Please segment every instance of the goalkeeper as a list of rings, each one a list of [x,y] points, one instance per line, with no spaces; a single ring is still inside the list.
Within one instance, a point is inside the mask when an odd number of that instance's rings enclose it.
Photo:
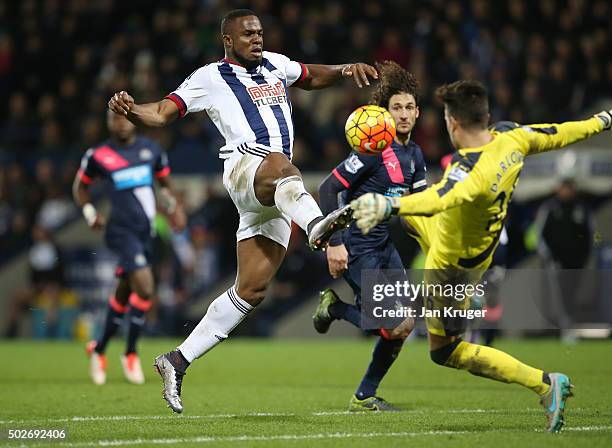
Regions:
[[[489,111],[486,88],[478,81],[458,81],[438,88],[436,95],[444,105],[444,117],[451,142],[457,150],[441,181],[422,192],[399,198],[392,198],[372,193],[362,196],[351,203],[358,226],[365,234],[392,214],[403,215],[409,231],[418,241],[426,254],[425,268],[440,281],[450,283],[457,279],[448,272],[480,275],[488,268],[497,245],[509,202],[519,177],[526,156],[560,148],[585,139],[611,127],[612,115],[606,110],[586,120],[559,124],[539,124],[522,126],[512,122],[501,122],[488,129]],[[516,383],[535,391],[539,396],[547,417],[547,432],[558,432],[564,424],[563,414],[572,386],[568,377],[561,373],[548,373],[525,364],[499,350],[461,340],[462,326],[444,319],[429,317],[426,321],[428,330],[431,358],[436,364],[466,370],[473,374],[508,383]],[[427,301],[427,307],[436,309],[457,304],[452,298],[438,297]]]

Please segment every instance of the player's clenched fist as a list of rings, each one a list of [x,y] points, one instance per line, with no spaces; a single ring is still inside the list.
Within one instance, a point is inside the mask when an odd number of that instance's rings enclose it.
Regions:
[[[130,111],[134,103],[134,98],[125,91],[121,91],[114,94],[111,98],[108,103],[109,109],[118,114],[127,115]]]
[[[353,217],[356,221],[357,225],[365,236],[375,227],[375,226],[389,217],[394,209],[399,209],[399,198],[388,198],[382,195],[373,193],[368,193],[351,202],[351,208],[353,211]]]

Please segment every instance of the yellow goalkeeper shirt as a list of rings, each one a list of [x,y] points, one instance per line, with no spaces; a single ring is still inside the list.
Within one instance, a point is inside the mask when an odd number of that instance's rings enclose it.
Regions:
[[[587,120],[557,124],[539,124],[522,126],[512,122],[500,122],[491,128],[493,139],[485,145],[475,148],[465,148],[458,150],[445,172],[442,180],[424,191],[400,198],[400,215],[432,216],[437,214],[436,219],[427,220],[429,247],[425,268],[486,269],[490,263],[499,238],[511,196],[516,185],[526,156],[560,148],[592,136],[603,129],[601,119],[594,117]]]

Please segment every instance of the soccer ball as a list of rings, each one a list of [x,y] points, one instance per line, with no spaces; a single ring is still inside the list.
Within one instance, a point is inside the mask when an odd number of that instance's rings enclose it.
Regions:
[[[345,133],[348,143],[354,151],[364,154],[377,154],[383,151],[391,145],[396,134],[396,129],[394,120],[391,115],[385,108],[373,105],[367,105],[360,107],[353,111],[346,121],[345,128]]]

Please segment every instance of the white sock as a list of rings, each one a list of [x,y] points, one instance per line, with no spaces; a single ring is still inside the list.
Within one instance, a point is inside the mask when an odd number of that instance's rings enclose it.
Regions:
[[[191,363],[194,360],[202,356],[228,337],[229,333],[240,323],[253,308],[250,304],[238,297],[234,285],[231,288],[213,301],[210,305],[205,315],[193,331],[178,348],[187,361]]]
[[[286,214],[304,230],[308,233],[308,225],[316,218],[324,216],[318,205],[314,199],[305,189],[302,179],[298,176],[291,176],[278,180],[274,197],[276,207],[282,212]]]

